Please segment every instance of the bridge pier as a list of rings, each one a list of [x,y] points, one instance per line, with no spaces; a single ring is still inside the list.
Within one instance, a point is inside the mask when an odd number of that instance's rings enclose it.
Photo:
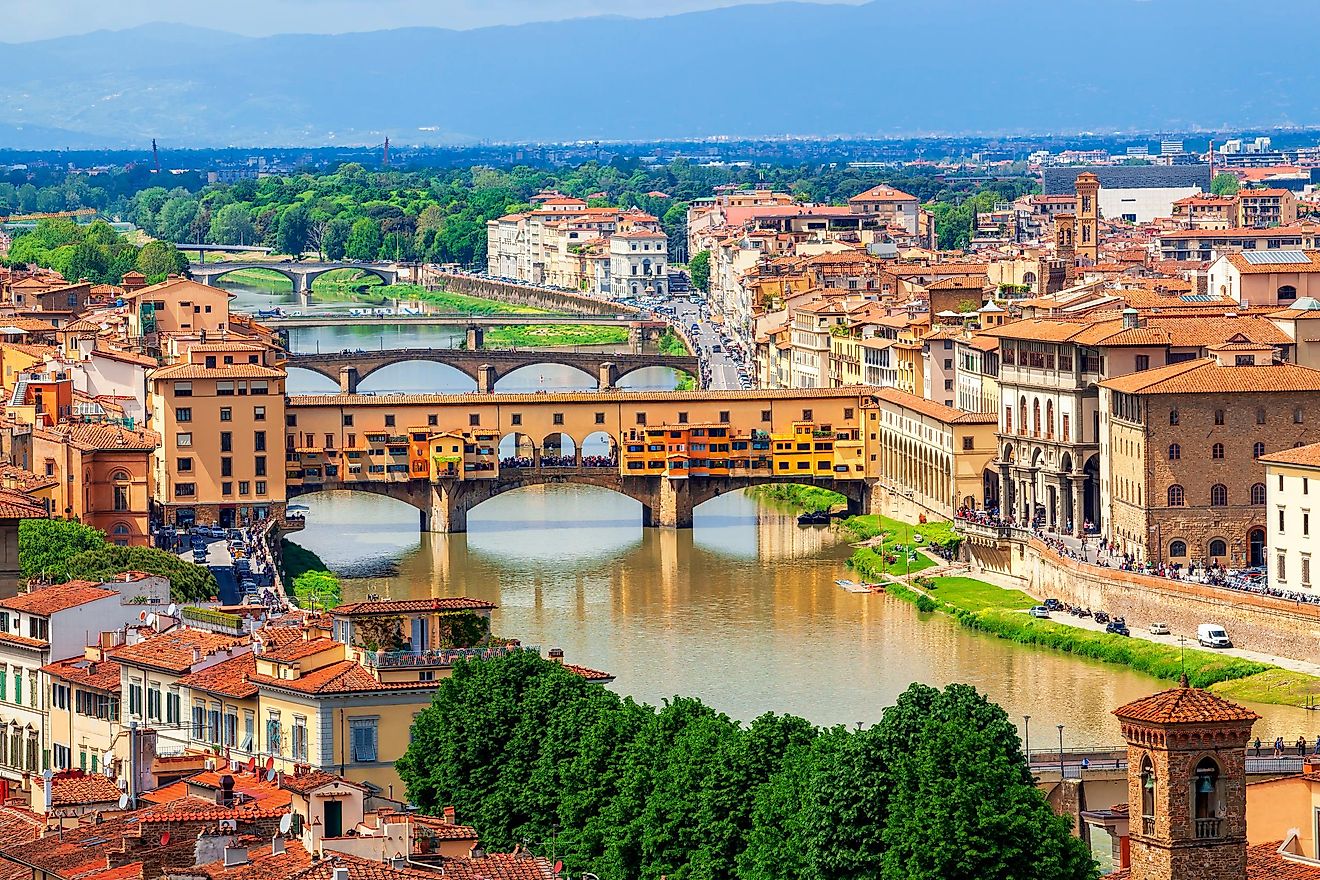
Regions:
[[[467,350],[474,351],[484,348],[484,328],[478,325],[468,325],[466,332],[466,336],[465,345]]]
[[[476,372],[477,392],[485,394],[494,393],[497,379],[495,368],[489,364],[483,364],[478,367]]]
[[[693,527],[694,509],[693,497],[688,479],[675,480],[664,478],[657,478],[657,485],[651,493],[650,503],[643,502],[644,525],[648,527],[678,529],[689,529]]]
[[[344,366],[339,369],[339,383],[341,393],[349,394],[353,394],[357,393],[360,377],[359,370],[353,366]]]
[[[600,391],[614,390],[616,384],[618,375],[617,365],[613,362],[604,362],[599,365],[598,372],[598,387]]]
[[[420,514],[420,531],[450,534],[467,531],[467,515],[469,506],[461,495],[457,485],[452,486],[438,484],[431,487],[429,510],[423,510]]]

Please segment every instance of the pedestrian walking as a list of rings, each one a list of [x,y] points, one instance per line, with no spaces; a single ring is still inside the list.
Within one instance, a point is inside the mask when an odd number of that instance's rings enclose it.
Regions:
[[[1274,757],[1278,758],[1283,756],[1284,748],[1284,739],[1280,736],[1276,738],[1274,746]]]
[[[1258,735],[1254,741],[1255,758],[1261,757],[1261,749],[1262,745],[1261,740]]]
[[[1306,745],[1307,741],[1304,735],[1298,737],[1296,745],[1297,749],[1297,753],[1299,757],[1305,755],[1306,751]]]

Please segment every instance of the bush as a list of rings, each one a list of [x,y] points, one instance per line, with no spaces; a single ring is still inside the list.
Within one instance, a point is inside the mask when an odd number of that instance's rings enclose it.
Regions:
[[[327,570],[312,570],[301,573],[293,582],[293,592],[299,606],[308,610],[328,610],[342,603],[342,588],[337,576]]]
[[[187,562],[172,553],[156,548],[104,545],[98,548],[84,551],[71,558],[68,564],[69,579],[83,579],[101,582],[108,581],[118,574],[129,571],[139,571],[168,578],[171,585],[171,596],[177,601],[204,601],[215,597],[219,590],[215,578],[206,567]]]

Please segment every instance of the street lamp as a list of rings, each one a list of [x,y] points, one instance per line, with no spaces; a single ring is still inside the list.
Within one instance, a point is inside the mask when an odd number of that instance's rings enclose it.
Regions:
[[[1064,777],[1064,759],[1063,736],[1064,725],[1061,723],[1057,725],[1059,737],[1059,756],[1060,778],[1060,784],[1062,784]]]
[[[1027,762],[1029,767],[1031,762],[1030,751],[1029,724],[1031,717],[1030,715],[1024,715],[1024,746],[1027,758]]]

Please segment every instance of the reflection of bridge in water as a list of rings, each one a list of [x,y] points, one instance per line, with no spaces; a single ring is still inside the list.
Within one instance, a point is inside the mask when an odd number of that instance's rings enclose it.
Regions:
[[[465,532],[468,510],[498,495],[533,485],[577,484],[605,488],[639,501],[647,526],[691,528],[694,508],[716,496],[762,484],[810,484],[835,491],[846,497],[849,514],[869,511],[875,478],[862,429],[864,411],[874,412],[874,400],[862,389],[649,393],[619,391],[527,394],[383,395],[338,394],[289,397],[286,482],[288,496],[334,489],[362,491],[398,499],[420,510],[424,531]],[[591,442],[600,447],[600,455],[583,454]]]
[[[576,369],[597,380],[600,390],[611,390],[619,379],[638,370],[656,367],[674,370],[695,377],[699,374],[698,359],[692,355],[677,355],[585,352],[559,349],[517,350],[482,349],[477,350],[425,348],[314,354],[289,354],[286,367],[308,370],[338,382],[342,393],[356,394],[360,383],[373,373],[385,367],[406,362],[432,362],[452,367],[472,379],[479,393],[492,393],[499,379],[523,367],[546,364],[560,365]]]

